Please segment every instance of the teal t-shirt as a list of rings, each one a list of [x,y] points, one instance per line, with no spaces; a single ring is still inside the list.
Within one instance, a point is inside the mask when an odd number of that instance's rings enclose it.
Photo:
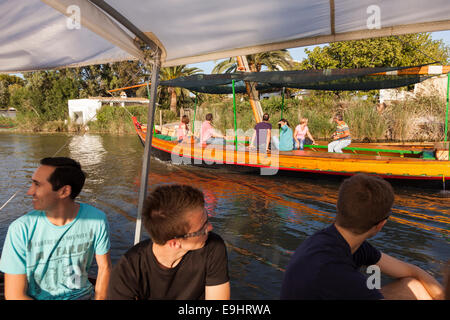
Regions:
[[[93,293],[93,287],[88,278],[88,271],[93,260],[94,254],[101,255],[108,253],[110,248],[109,227],[105,213],[87,204],[80,203],[80,208],[75,219],[64,226],[56,226],[48,220],[44,211],[35,210],[17,219],[9,226],[0,261],[0,271],[9,274],[26,274],[28,282],[27,294],[34,299],[43,300],[66,300],[77,299]]]
[[[280,128],[280,137],[279,150],[282,151],[292,151],[293,149],[293,133],[292,129],[289,126],[285,125]]]

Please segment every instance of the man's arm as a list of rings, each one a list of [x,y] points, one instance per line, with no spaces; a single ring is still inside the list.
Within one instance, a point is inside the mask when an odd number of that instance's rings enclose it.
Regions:
[[[96,255],[96,260],[98,267],[98,271],[96,283],[95,288],[95,300],[107,300],[107,295],[108,287],[112,266],[109,252],[103,255]]]
[[[433,299],[443,299],[444,295],[444,291],[443,288],[436,279],[435,280],[432,276],[422,269],[416,266],[399,260],[386,254],[382,253],[381,257],[377,264],[382,272],[392,277],[397,278],[405,278],[410,277],[418,280]]]
[[[271,129],[269,129],[267,130],[266,141],[266,151],[270,150],[269,149],[269,145],[271,140]]]
[[[205,286],[205,300],[229,300],[230,298],[230,284],[231,283],[227,282],[222,284],[214,286]]]
[[[5,273],[4,282],[5,280],[4,287],[4,294],[6,300],[34,300],[28,296],[26,292],[28,285],[27,278],[26,274],[9,274]]]
[[[311,134],[310,133],[308,128],[307,133],[307,135],[311,140],[314,145],[315,143],[315,141]]]

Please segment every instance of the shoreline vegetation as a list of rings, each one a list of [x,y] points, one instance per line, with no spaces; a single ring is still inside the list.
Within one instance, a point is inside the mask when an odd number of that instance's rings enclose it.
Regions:
[[[0,109],[16,109],[16,119],[0,117],[0,128],[13,126],[17,129],[6,129],[24,132],[82,132],[124,134],[135,134],[130,115],[135,115],[140,122],[146,123],[147,106],[137,106],[117,107],[105,106],[97,113],[97,121],[93,121],[85,127],[73,124],[68,120],[68,99],[116,96],[122,93],[111,91],[148,81],[153,67],[141,61],[122,61],[113,63],[63,69],[29,72],[17,75],[0,74]],[[280,95],[261,100],[262,111],[270,114],[270,121],[275,129],[280,118],[286,118],[294,129],[302,117],[309,118],[309,130],[315,139],[328,141],[335,128],[331,120],[335,112],[340,112],[349,126],[354,142],[377,142],[444,141],[445,97],[433,96],[416,96],[408,100],[379,105],[380,90],[360,91],[304,91],[287,87],[284,104]],[[307,57],[300,61],[295,61],[286,49],[247,55],[248,68],[252,72],[291,70],[322,70],[335,69],[415,66],[433,64],[447,65],[450,61],[450,47],[441,40],[433,40],[430,33],[416,33],[404,35],[338,42],[316,47],[312,50],[304,49]],[[155,115],[155,125],[160,125],[160,113],[164,124],[180,121],[180,114],[188,113],[192,124],[195,112],[195,130],[208,112],[213,114],[215,127],[223,132],[234,129],[233,101],[230,95],[197,94],[194,99],[192,92],[182,88],[160,86],[158,90],[157,107]],[[254,127],[255,123],[247,94],[237,94],[237,127],[245,132]],[[161,68],[159,75],[161,81],[202,73],[200,69],[183,65]],[[236,56],[217,62],[211,73],[219,74],[239,71],[241,67]],[[147,87],[126,89],[127,97],[148,97]],[[399,90],[412,90],[411,85]]]
[[[358,96],[350,95],[339,97],[333,94],[320,93],[311,95],[298,99],[291,98],[285,99],[283,105],[281,97],[277,96],[261,100],[262,111],[269,113],[271,122],[274,128],[281,117],[286,118],[294,129],[302,117],[309,118],[309,130],[317,140],[328,140],[335,128],[331,120],[336,111],[342,113],[351,130],[352,140],[356,142],[430,142],[443,141],[444,137],[445,107],[445,101],[442,97],[434,96],[424,96],[402,101],[397,101],[386,104],[379,104],[373,99],[364,99]],[[104,105],[97,113],[97,120],[89,122],[86,126],[77,125],[65,120],[46,121],[32,112],[18,112],[15,119],[0,117],[0,128],[14,127],[7,131],[22,132],[29,132],[106,133],[120,135],[130,135],[136,133],[130,115],[136,116],[139,122],[146,123],[148,105],[137,105],[124,107]],[[207,113],[213,113],[215,127],[224,133],[228,130],[234,128],[233,103],[231,98],[225,95],[217,96],[203,95],[195,113],[196,128],[199,121],[203,121]],[[255,123],[249,102],[244,95],[238,95],[236,100],[237,118],[237,127],[245,132],[254,127]],[[179,115],[169,109],[156,107],[154,124],[159,126],[161,117],[164,124],[171,123],[179,121]],[[192,126],[195,105],[192,101],[183,104],[184,114],[188,115]]]

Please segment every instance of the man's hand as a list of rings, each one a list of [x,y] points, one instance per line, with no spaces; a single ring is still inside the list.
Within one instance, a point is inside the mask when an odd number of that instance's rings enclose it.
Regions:
[[[442,300],[444,297],[444,292],[443,288],[436,279],[435,280],[432,276],[422,269],[416,266],[402,261],[383,253],[377,264],[382,272],[394,278],[412,278],[420,282],[423,287],[428,293],[431,298],[437,300]]]

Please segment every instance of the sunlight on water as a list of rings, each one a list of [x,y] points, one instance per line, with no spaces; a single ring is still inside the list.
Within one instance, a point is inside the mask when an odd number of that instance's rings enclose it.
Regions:
[[[209,215],[215,231],[223,237],[227,245],[232,289],[232,299],[278,299],[284,270],[293,252],[305,238],[333,222],[339,181],[291,178],[287,176],[264,176],[237,173],[227,170],[174,165],[151,158],[150,186],[169,183],[184,183],[193,185],[203,190]],[[120,137],[105,135],[87,135],[81,136],[0,134],[0,174],[1,178],[0,207],[16,190],[21,192],[0,213],[0,245],[2,246],[8,225],[19,216],[30,210],[32,201],[25,195],[31,177],[41,158],[53,155],[62,145],[67,144],[58,155],[73,157],[80,161],[88,176],[86,184],[78,200],[94,205],[106,213],[110,222],[113,263],[117,262],[121,255],[133,245],[143,147],[135,136]],[[381,233],[370,241],[381,250],[396,257],[418,265],[442,280],[442,265],[450,259],[449,241],[450,227],[450,198],[440,197],[439,191],[395,186],[396,197],[392,215]],[[143,238],[149,237],[144,231]]]

